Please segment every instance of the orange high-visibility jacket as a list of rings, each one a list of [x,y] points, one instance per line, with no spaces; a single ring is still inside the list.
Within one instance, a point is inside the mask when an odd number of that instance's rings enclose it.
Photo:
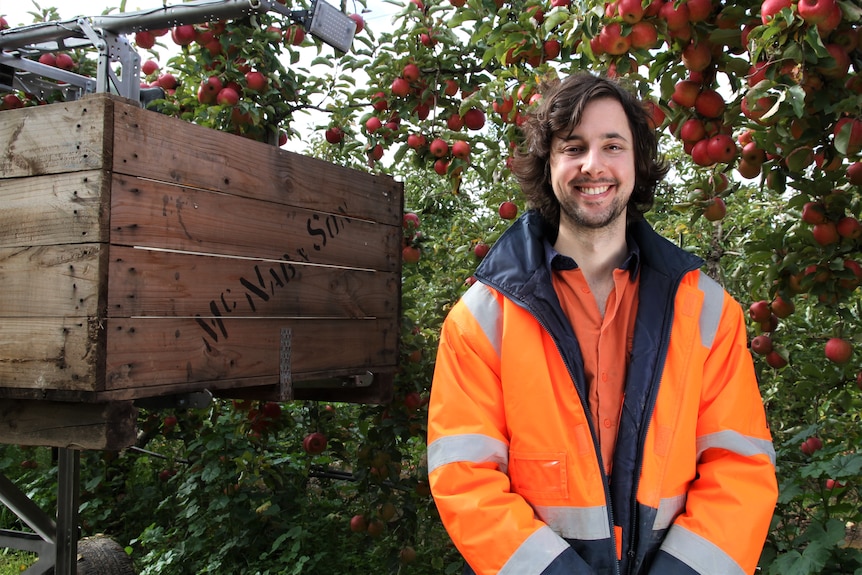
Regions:
[[[606,476],[591,418],[578,343],[555,295],[545,254],[544,227],[537,213],[528,212],[502,236],[475,273],[478,280],[451,310],[442,329],[429,409],[428,468],[433,496],[448,533],[475,574],[738,575],[754,573],[777,499],[774,451],[748,346],[742,309],[721,286],[698,270],[703,261],[666,241],[642,221],[631,223],[628,234],[639,246],[640,301],[611,476]]]

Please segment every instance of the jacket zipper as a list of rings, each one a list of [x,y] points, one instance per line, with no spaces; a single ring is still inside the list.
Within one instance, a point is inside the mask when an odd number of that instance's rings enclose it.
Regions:
[[[652,415],[657,400],[658,388],[650,397],[645,411],[646,425],[638,440],[638,460],[631,496],[631,515],[632,519],[630,524],[631,534],[629,546],[627,553],[629,559],[626,574],[630,575],[633,573],[637,542],[636,538],[639,512],[637,500],[637,496],[643,465],[643,448],[646,437],[651,427]],[[673,312],[674,308],[673,303],[681,283],[685,275],[699,268],[691,268],[683,271],[674,281],[674,289],[669,298],[665,316],[667,328],[662,335],[661,355],[656,365],[663,370],[667,357],[670,335],[672,330]],[[656,374],[652,377],[655,381]],[[662,376],[658,375],[659,381]]]
[[[620,568],[620,563],[617,559],[617,545],[614,526],[614,515],[609,483],[605,470],[600,449],[595,432],[592,416],[577,384],[571,366],[562,352],[558,339],[539,315],[532,310],[522,299],[516,297],[506,290],[502,289],[494,282],[492,286],[506,297],[529,311],[542,328],[551,336],[557,351],[564,363],[571,380],[575,388],[589,423],[591,435],[600,470],[608,512],[607,517],[614,561],[614,575],[621,575]]]

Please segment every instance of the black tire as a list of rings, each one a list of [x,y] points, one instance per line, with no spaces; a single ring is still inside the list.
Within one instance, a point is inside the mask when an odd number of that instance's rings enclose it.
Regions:
[[[77,546],[77,575],[137,575],[131,558],[120,545],[105,535],[97,535],[79,540]]]

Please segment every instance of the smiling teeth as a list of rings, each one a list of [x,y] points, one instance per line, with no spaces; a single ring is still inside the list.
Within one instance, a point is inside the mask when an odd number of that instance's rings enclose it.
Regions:
[[[609,189],[609,186],[604,186],[602,187],[581,187],[580,189],[583,194],[588,195],[599,195],[605,192]]]

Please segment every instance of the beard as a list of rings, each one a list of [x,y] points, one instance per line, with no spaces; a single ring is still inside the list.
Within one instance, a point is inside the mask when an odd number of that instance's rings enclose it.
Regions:
[[[576,227],[591,229],[603,229],[625,214],[627,208],[628,198],[618,194],[614,196],[612,203],[601,211],[597,212],[585,209],[568,194],[557,194],[560,207],[560,215],[561,223],[565,222]]]

